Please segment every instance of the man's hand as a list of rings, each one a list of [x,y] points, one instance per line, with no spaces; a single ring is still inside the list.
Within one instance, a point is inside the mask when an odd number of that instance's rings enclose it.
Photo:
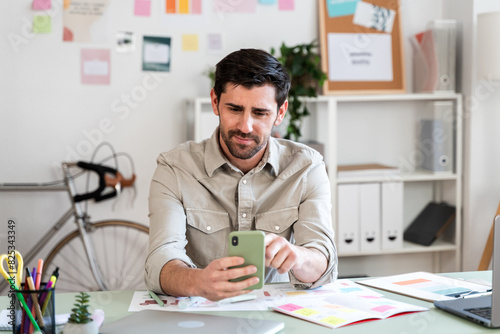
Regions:
[[[282,274],[292,270],[295,277],[303,282],[314,282],[321,277],[327,267],[327,260],[323,254],[316,249],[297,246],[292,244],[286,239],[275,234],[267,234],[265,238],[265,265],[269,267],[277,269],[278,273]]]
[[[241,265],[245,262],[242,257],[226,257],[212,261],[205,269],[193,269],[188,267],[184,262],[177,260],[169,261],[163,268],[161,272],[161,286],[165,293],[177,296],[200,296],[208,299],[214,301],[241,295],[251,292],[251,290],[242,290],[248,287],[258,283],[259,277],[251,277],[245,280],[238,282],[229,282],[230,279],[234,279],[243,276],[253,274],[257,271],[256,267],[252,265],[239,268],[228,269],[231,267]]]

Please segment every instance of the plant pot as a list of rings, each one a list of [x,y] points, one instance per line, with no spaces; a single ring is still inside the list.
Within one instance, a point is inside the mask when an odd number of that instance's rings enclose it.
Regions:
[[[63,334],[98,334],[99,329],[98,326],[95,321],[92,321],[84,324],[70,323],[66,323],[63,329]]]

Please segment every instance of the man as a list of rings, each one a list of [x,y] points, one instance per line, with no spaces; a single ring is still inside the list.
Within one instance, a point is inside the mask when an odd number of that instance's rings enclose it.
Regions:
[[[280,280],[280,274],[287,274],[291,284],[301,289],[319,286],[333,281],[337,274],[337,255],[333,239],[330,186],[324,163],[320,154],[304,145],[270,137],[273,127],[279,125],[285,116],[288,104],[286,99],[290,85],[290,78],[279,62],[267,52],[253,49],[243,49],[230,54],[216,65],[215,84],[210,94],[213,111],[219,118],[219,126],[210,139],[198,143],[188,142],[169,152],[161,154],[151,185],[149,202],[150,218],[150,249],[146,264],[146,283],[150,289],[176,296],[201,296],[213,301],[236,296],[250,292],[242,289],[258,283],[256,276],[239,282],[228,282],[234,278],[255,273],[255,266],[228,269],[244,263],[242,257],[227,257],[228,234],[234,230],[263,230],[266,234],[265,245],[266,283]]]

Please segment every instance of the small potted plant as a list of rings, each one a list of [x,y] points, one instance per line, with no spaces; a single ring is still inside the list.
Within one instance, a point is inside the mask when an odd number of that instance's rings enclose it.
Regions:
[[[67,323],[65,325],[63,331],[64,334],[98,334],[98,326],[93,320],[89,311],[88,310],[90,297],[87,293],[81,292],[75,297],[76,302]]]
[[[277,58],[290,75],[291,81],[291,86],[288,97],[288,106],[289,122],[285,138],[298,141],[302,134],[301,129],[303,118],[309,115],[307,104],[300,100],[301,97],[316,97],[319,89],[323,84],[328,76],[321,70],[320,56],[318,52],[318,45],[317,40],[307,44],[300,44],[293,46],[288,46],[283,43],[280,48],[280,56]],[[275,55],[275,49],[271,48],[271,54]]]

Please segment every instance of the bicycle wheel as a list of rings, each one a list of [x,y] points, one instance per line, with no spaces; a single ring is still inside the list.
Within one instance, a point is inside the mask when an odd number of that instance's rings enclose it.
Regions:
[[[92,244],[97,263],[104,283],[108,290],[146,289],[144,282],[144,266],[149,244],[149,230],[146,226],[133,222],[118,220],[111,220],[87,224],[86,230]],[[98,285],[90,268],[84,247],[78,229],[65,237],[52,249],[47,258],[44,267],[44,281],[48,281],[55,268],[59,266],[59,275],[56,285],[58,291],[66,292],[93,291],[101,290]]]

